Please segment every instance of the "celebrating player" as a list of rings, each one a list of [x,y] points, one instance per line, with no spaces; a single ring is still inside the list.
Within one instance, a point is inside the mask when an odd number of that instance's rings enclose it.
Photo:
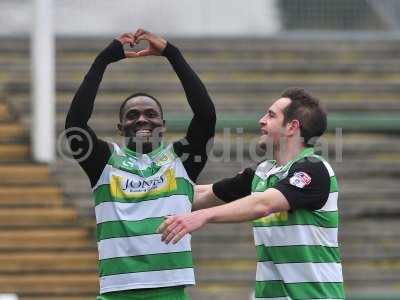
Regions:
[[[313,142],[326,131],[327,121],[326,114],[320,106],[319,101],[303,89],[288,89],[268,110],[265,116],[260,119],[261,135],[260,143],[265,146],[268,142],[272,143],[274,160],[268,160],[259,164],[255,170],[249,168],[231,178],[224,179],[211,185],[197,187],[198,192],[194,204],[195,212],[168,217],[158,230],[163,233],[162,240],[167,243],[180,241],[188,233],[198,229],[208,223],[239,222],[253,220],[253,228],[258,260],[257,267],[255,295],[256,299],[344,299],[344,295],[341,260],[338,244],[338,187],[334,171],[327,161],[314,153]],[[231,203],[221,205],[221,200]]]
[[[99,257],[100,295],[97,300],[143,299],[166,300],[181,300],[188,299],[183,288],[194,283],[190,237],[186,236],[179,243],[168,245],[162,243],[156,230],[166,215],[190,212],[193,200],[193,184],[207,161],[206,144],[214,136],[216,119],[214,106],[203,84],[185,60],[178,49],[170,43],[140,28],[134,33],[125,33],[114,40],[98,55],[73,98],[66,120],[65,126],[74,156],[89,178],[94,195],[97,226],[97,237]],[[185,138],[170,145],[166,145],[161,141],[166,127],[160,102],[148,94],[138,93],[128,97],[120,107],[118,130],[127,140],[127,145],[123,147],[101,140],[87,124],[92,112],[96,95],[105,70],[109,64],[125,58],[138,58],[151,55],[161,55],[167,58],[182,83],[189,104],[194,114],[187,131]],[[139,52],[123,50],[123,44],[135,45],[141,41],[147,41],[149,47]]]

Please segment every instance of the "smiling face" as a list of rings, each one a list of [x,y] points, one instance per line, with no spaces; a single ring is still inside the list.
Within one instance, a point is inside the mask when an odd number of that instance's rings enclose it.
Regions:
[[[148,152],[148,148],[155,149],[160,143],[162,139],[163,133],[165,130],[165,122],[163,119],[162,112],[159,106],[154,99],[146,96],[138,96],[130,99],[125,103],[123,109],[122,107],[120,124],[117,125],[121,135],[131,138],[129,142],[132,146],[132,141],[136,152],[140,143],[144,153]]]
[[[262,148],[266,149],[268,144],[271,144],[275,149],[279,149],[281,137],[285,135],[286,126],[284,126],[284,110],[292,101],[288,98],[280,98],[272,104],[269,108],[267,112],[259,121],[261,133],[259,144]]]

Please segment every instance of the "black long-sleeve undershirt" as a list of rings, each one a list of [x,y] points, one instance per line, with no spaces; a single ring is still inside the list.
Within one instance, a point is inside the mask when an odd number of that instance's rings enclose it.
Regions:
[[[122,45],[119,41],[115,40],[98,55],[73,98],[66,120],[67,136],[70,140],[70,146],[75,158],[79,163],[89,178],[92,187],[96,184],[112,152],[110,144],[98,138],[93,130],[89,127],[87,123],[92,113],[95,99],[104,73],[108,64],[125,58]],[[180,80],[184,89],[189,104],[194,114],[184,139],[173,143],[174,151],[182,160],[185,168],[190,178],[195,181],[207,161],[206,144],[214,136],[216,119],[215,108],[202,82],[196,74],[187,63],[178,49],[168,42],[162,54],[168,59]]]
[[[290,206],[291,211],[299,209],[317,210],[322,208],[327,201],[330,193],[330,178],[329,173],[323,162],[308,157],[294,163],[290,168],[287,176],[278,182],[274,187],[284,195]],[[226,178],[214,183],[212,188],[215,195],[220,199],[226,202],[230,202],[242,198],[251,194],[251,187],[253,179],[255,175],[255,170],[247,167],[244,171],[231,178]],[[297,179],[302,183],[301,179],[306,176],[309,180],[304,186],[298,185]]]

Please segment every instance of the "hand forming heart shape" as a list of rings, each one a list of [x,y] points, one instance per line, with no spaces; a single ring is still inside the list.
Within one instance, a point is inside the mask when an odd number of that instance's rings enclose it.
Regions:
[[[124,51],[126,58],[132,58],[146,56],[154,55],[158,56],[161,55],[166,46],[167,42],[163,39],[149,32],[142,29],[138,29],[135,34],[131,33],[125,33],[120,36],[116,39],[120,41],[123,45],[130,43],[131,47],[138,44],[142,41],[146,41],[149,45],[144,50],[136,51],[131,50],[127,51]]]

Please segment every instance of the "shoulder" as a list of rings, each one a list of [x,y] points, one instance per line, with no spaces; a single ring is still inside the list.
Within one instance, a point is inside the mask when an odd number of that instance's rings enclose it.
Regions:
[[[321,158],[317,156],[310,156],[302,159],[296,162],[290,167],[289,171],[289,175],[296,175],[296,177],[301,178],[307,181],[312,179],[320,181],[322,179],[329,179],[333,171],[330,165],[326,161]]]
[[[283,194],[290,205],[291,211],[302,208],[304,209],[315,210],[322,208],[328,199],[330,191],[330,177],[329,172],[325,164],[326,162],[317,157],[307,157],[294,163],[290,168],[287,175],[281,180],[277,184],[274,188],[278,189]]]

